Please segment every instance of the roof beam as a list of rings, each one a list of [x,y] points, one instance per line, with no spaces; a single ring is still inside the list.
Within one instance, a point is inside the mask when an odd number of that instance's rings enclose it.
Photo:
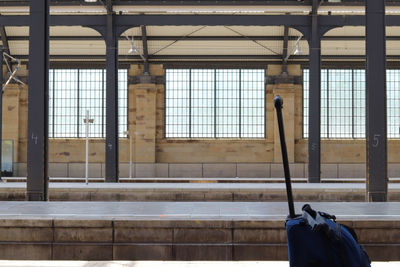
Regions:
[[[113,2],[113,6],[117,6],[121,5],[126,6],[144,6],[142,5],[151,6],[193,6],[191,5],[202,6],[208,5],[217,6],[236,6],[249,5],[249,1],[243,0],[221,0],[217,1],[209,0],[204,0],[200,1],[194,0],[187,0],[183,1],[175,0],[149,0],[127,1],[115,0]],[[250,5],[267,5],[276,6],[282,5],[286,6],[288,5],[303,6],[308,5],[309,0],[304,1],[300,2],[297,0],[276,1],[266,0],[252,0]],[[65,1],[59,0],[53,0],[49,2],[53,6],[60,6],[83,5],[102,5],[99,2],[91,3],[84,2],[83,0],[69,0]],[[0,6],[25,6],[29,5],[29,0],[3,0],[0,2]]]
[[[202,59],[207,60],[238,59],[247,60],[251,59],[270,60],[276,60],[282,63],[282,55],[149,55],[149,61],[162,60],[173,60],[180,59],[191,60],[189,59],[198,60]],[[50,55],[51,60],[71,60],[75,59],[84,60],[105,60],[104,55]],[[365,55],[323,55],[320,57],[324,60],[356,60],[365,61]],[[139,55],[119,55],[119,60],[143,60]],[[292,62],[295,62],[299,60],[308,60],[308,55],[294,55],[290,57]],[[387,58],[389,60],[400,60],[400,55],[388,55]],[[27,60],[29,56],[25,55],[18,55],[18,58],[22,60]]]
[[[249,1],[243,0],[217,0],[204,0],[200,1],[196,0],[187,0],[183,1],[175,0],[149,0],[127,1],[115,0],[113,3],[114,6],[123,5],[136,6],[147,5],[152,6],[150,5],[178,6],[205,5],[215,5],[213,6],[228,5],[236,6],[245,5],[249,5]],[[278,1],[268,0],[252,0],[250,5],[268,5],[272,6],[281,5],[291,5],[302,6],[310,4],[310,0],[301,1],[295,0]],[[81,0],[54,0],[50,1],[51,6],[88,5],[102,5],[98,2],[94,3],[88,3]],[[332,2],[328,2],[324,3],[324,6],[362,6],[365,2],[361,0],[353,0],[351,1],[344,1],[337,3]],[[29,0],[3,0],[0,2],[0,6],[25,6],[29,5]],[[387,0],[387,6],[396,6],[400,4],[398,1],[393,1]]]
[[[118,15],[116,18],[116,26],[125,28],[138,27],[139,25],[154,26],[235,26],[282,26],[286,25],[290,27],[309,26],[312,24],[309,16],[297,15]],[[50,18],[50,26],[66,26],[105,27],[106,23],[106,15],[52,15]],[[319,16],[319,24],[324,27],[361,26],[365,26],[365,16],[360,15],[348,16]],[[25,15],[11,15],[9,16],[0,16],[0,25],[7,26],[29,26],[29,16]],[[395,15],[386,16],[387,26],[400,26],[400,16]]]

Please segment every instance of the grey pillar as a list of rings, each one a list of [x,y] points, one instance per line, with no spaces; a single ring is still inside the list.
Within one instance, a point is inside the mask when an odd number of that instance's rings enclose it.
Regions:
[[[141,25],[142,37],[143,50],[144,64],[144,74],[150,74],[149,68],[148,55],[148,50],[147,33],[146,26]]]
[[[106,182],[118,182],[119,171],[118,146],[118,40],[114,26],[114,16],[112,10],[111,0],[107,0],[107,6],[108,12],[107,17],[106,40],[106,149]]]
[[[321,133],[320,129],[321,121],[321,51],[321,38],[318,23],[318,17],[317,13],[319,2],[319,0],[313,0],[312,25],[309,41],[310,54],[309,67],[310,72],[309,85],[309,135],[308,139],[309,165],[309,176],[308,181],[312,183],[320,183],[320,140]]]
[[[387,201],[387,190],[388,186],[387,169],[387,120],[386,97],[386,58],[385,19],[385,1],[366,0],[366,97],[366,142],[367,160],[367,192],[366,196],[368,201]]]
[[[28,131],[27,176],[27,199],[31,201],[46,201],[48,197],[48,97],[49,45],[49,0],[44,0],[40,1],[34,0],[30,0],[30,22],[29,57],[29,75],[28,82],[29,86],[28,99]]]

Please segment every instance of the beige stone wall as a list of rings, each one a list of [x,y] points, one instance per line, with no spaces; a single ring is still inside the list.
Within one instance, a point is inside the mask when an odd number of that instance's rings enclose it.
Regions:
[[[277,128],[275,111],[273,105],[273,98],[275,94],[280,94],[284,99],[284,107],[285,127],[290,162],[299,165],[303,172],[307,174],[307,140],[302,139],[302,86],[290,84],[266,85],[266,138],[254,140],[181,140],[164,138],[164,105],[165,89],[163,84],[130,84],[129,89],[129,131],[133,139],[133,161],[137,163],[149,164],[159,164],[170,163],[169,172],[174,173],[175,167],[180,164],[203,164],[201,168],[204,177],[213,171],[213,163],[228,164],[224,168],[229,169],[229,164],[235,164],[235,172],[237,176],[240,171],[237,166],[248,168],[238,164],[248,163],[253,164],[264,163],[280,165],[281,159],[279,138]],[[26,163],[27,127],[27,106],[28,90],[26,86],[12,84],[4,91],[3,120],[3,138],[15,140],[15,162]],[[365,162],[365,140],[323,140],[321,146],[323,169],[328,177],[330,173],[337,174],[347,169],[339,164],[353,164],[362,169]],[[85,159],[85,141],[81,139],[54,139],[49,141],[49,162],[54,163],[83,163]],[[90,163],[102,165],[105,160],[105,147],[104,140],[96,139],[90,141]],[[400,141],[390,139],[388,147],[389,154],[388,159],[392,167],[400,170]],[[123,137],[120,141],[120,161],[126,164],[129,160],[129,139]],[[151,64],[150,69],[151,75],[162,76],[164,72],[163,66]],[[269,65],[267,71],[267,75],[278,75],[281,71],[281,65]],[[140,75],[143,71],[142,66],[132,65],[128,72],[130,76]],[[289,65],[288,70],[290,75],[301,76],[301,69],[299,65]],[[154,165],[151,171],[155,173],[158,167]],[[204,172],[204,165],[211,170]]]

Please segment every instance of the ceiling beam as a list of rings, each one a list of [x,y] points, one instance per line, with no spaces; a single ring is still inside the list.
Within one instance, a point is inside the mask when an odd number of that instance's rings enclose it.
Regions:
[[[213,60],[211,61],[220,60],[252,60],[274,60],[282,62],[282,55],[153,55],[149,55],[149,61],[162,60],[182,60],[180,59],[189,60]],[[67,60],[67,61],[76,59],[83,60],[105,60],[105,55],[50,55],[50,58],[54,60]],[[365,55],[322,55],[322,60],[358,60],[365,61]],[[142,61],[141,55],[119,55],[119,60],[133,60]],[[294,55],[290,57],[290,61],[295,62],[299,60],[304,60],[308,61],[308,55]],[[400,55],[388,55],[387,58],[389,60],[400,60]],[[25,55],[18,55],[18,58],[22,60],[27,60],[29,56]]]
[[[249,26],[282,26],[286,25],[292,27],[310,26],[310,17],[303,15],[118,15],[116,18],[116,26],[128,29],[133,27],[137,27],[141,25],[152,26]],[[105,27],[106,23],[106,15],[52,15],[50,18],[50,26],[74,26],[97,27]],[[365,16],[359,15],[350,15],[348,16],[319,16],[319,23],[321,27],[365,26]],[[0,25],[7,26],[29,26],[29,16],[23,15],[10,15],[8,16],[0,16]],[[387,26],[400,26],[400,16],[394,15],[386,16]]]
[[[183,1],[177,0],[149,0],[127,1],[115,0],[113,3],[114,6],[124,5],[125,6],[144,6],[142,5],[150,6],[155,5],[160,6],[190,6],[194,5],[198,6],[203,5],[208,5],[219,6],[223,5],[230,6],[254,5],[286,6],[284,5],[299,6],[310,5],[310,0],[301,1],[295,0],[277,1],[271,0],[253,0],[249,1],[243,0],[205,0],[200,1],[196,0],[187,0]],[[98,2],[92,3],[88,3],[83,0],[51,0],[50,3],[53,6],[87,5],[102,5]],[[353,0],[347,1],[345,0],[337,3],[333,2],[324,2],[323,6],[362,6],[365,2],[362,0]],[[1,0],[0,6],[25,6],[29,5],[29,0]],[[387,6],[396,6],[400,4],[398,1],[392,0],[387,0]]]
[[[185,41],[248,41],[249,39],[253,40],[262,41],[284,41],[284,36],[247,36],[248,38],[241,36],[189,36],[185,38]],[[51,36],[50,39],[52,41],[101,41],[104,39],[100,36]],[[365,36],[324,36],[321,41],[365,41]],[[174,41],[178,39],[182,38],[182,36],[147,36],[147,41]],[[29,36],[8,36],[8,41],[29,41]],[[386,36],[386,41],[400,41],[400,36]],[[288,36],[288,41],[296,41],[300,36]],[[132,36],[136,40],[142,40],[142,35]],[[120,36],[119,39],[121,41],[127,41],[126,36]],[[301,40],[306,41],[306,40],[303,36]]]
[[[294,6],[300,6],[309,5],[309,0],[302,1],[294,0],[279,1],[263,0],[254,0],[250,1],[242,0],[217,0],[219,1],[205,0],[200,1],[194,0],[187,0],[183,1],[175,0],[147,0],[129,1],[113,0],[113,6],[144,6],[194,6],[192,5],[200,6],[231,6],[254,5],[258,5],[285,6],[289,5]],[[87,6],[94,5],[101,5],[99,1],[92,3],[88,3],[83,0],[68,0],[64,1],[60,0],[53,0],[49,2],[53,6],[64,6],[87,5]],[[29,0],[3,0],[0,2],[0,6],[25,6],[29,5]]]

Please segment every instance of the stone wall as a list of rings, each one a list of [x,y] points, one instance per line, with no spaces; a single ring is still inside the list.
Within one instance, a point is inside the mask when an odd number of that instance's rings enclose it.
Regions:
[[[151,83],[150,80],[146,83],[129,84],[129,111],[128,116],[129,132],[133,140],[133,160],[135,167],[134,177],[165,176],[174,177],[210,177],[214,176],[229,177],[282,177],[280,145],[275,112],[273,105],[273,96],[279,93],[284,99],[284,118],[289,160],[294,167],[293,172],[295,177],[307,177],[308,144],[302,137],[302,85],[293,83],[285,84],[266,84],[266,139],[246,140],[233,139],[229,140],[196,140],[168,139],[164,138],[164,103],[165,91],[164,84]],[[27,132],[27,104],[28,90],[27,86],[11,84],[4,91],[3,120],[3,139],[13,139],[15,147],[14,156],[16,176],[26,176]],[[321,149],[322,177],[365,177],[365,140],[322,140]],[[49,147],[50,176],[77,177],[84,175],[85,139],[50,139]],[[90,177],[100,177],[104,176],[105,145],[103,139],[92,139],[89,145]],[[396,140],[389,140],[388,145],[389,177],[400,177],[400,142]],[[120,145],[121,176],[128,176],[129,163],[129,139],[121,138]],[[163,66],[151,64],[149,73],[154,76],[164,76]],[[281,71],[281,65],[268,65],[267,76],[278,76]],[[287,68],[290,76],[301,76],[301,65],[291,65]],[[130,77],[141,75],[143,70],[141,65],[131,65],[129,72]],[[21,74],[26,76],[26,70],[22,69]]]
[[[219,220],[189,219],[171,219],[167,216],[162,215],[157,218],[144,216],[142,220],[134,220],[129,217],[110,219],[106,217],[94,216],[81,219],[66,218],[62,216],[55,218],[4,218],[0,227],[0,256],[2,260],[82,260],[86,261],[123,260],[161,260],[196,261],[213,260],[234,261],[277,260],[282,261],[288,259],[287,239],[283,219],[275,219],[239,220],[239,218]],[[339,221],[354,228],[359,238],[359,242],[363,245],[373,261],[400,261],[400,246],[398,241],[399,225],[397,220],[375,220],[369,221],[353,220]]]

